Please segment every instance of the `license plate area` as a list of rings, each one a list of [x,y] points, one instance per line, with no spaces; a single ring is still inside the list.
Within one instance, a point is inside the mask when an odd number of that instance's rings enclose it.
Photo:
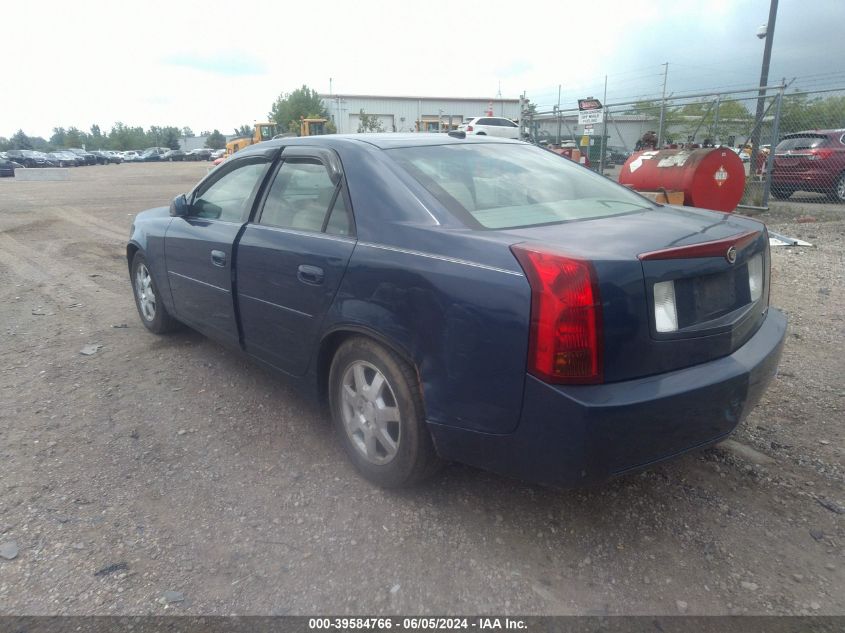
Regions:
[[[675,280],[675,288],[678,316],[678,325],[680,330],[698,325],[724,316],[750,303],[750,296],[747,266],[743,264],[725,272]]]

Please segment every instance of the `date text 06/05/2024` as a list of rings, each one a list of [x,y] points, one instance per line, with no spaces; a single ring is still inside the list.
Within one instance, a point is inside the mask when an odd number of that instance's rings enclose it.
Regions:
[[[525,621],[521,619],[490,617],[469,618],[465,617],[408,617],[404,618],[382,617],[345,617],[341,618],[310,618],[308,622],[308,630],[389,630],[393,629],[402,630],[441,630],[460,629],[495,630],[499,629],[512,630],[523,630],[527,628]]]

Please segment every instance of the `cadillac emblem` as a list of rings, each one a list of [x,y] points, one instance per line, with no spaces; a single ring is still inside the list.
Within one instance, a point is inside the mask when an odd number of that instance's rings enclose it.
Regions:
[[[737,252],[736,247],[732,246],[728,248],[725,256],[728,263],[733,264],[736,262],[737,256]]]

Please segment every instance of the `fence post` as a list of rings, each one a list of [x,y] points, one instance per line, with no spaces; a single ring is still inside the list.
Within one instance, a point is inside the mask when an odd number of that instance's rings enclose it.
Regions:
[[[719,120],[721,100],[721,95],[717,95],[716,98],[713,125],[711,136],[714,146],[717,146],[721,145],[719,135]]]
[[[762,206],[768,208],[771,185],[771,176],[775,154],[775,149],[778,142],[779,134],[779,130],[782,102],[786,86],[782,83],[777,95],[776,107],[774,117],[771,135],[770,149],[766,161],[766,166],[763,184],[763,189]]]
[[[555,105],[555,112],[557,120],[557,139],[556,141],[558,146],[560,146],[561,140],[561,112],[559,106]]]

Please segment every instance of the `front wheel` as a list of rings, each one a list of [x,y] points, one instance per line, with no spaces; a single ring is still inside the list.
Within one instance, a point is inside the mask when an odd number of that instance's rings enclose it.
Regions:
[[[384,487],[395,488],[413,485],[434,474],[441,464],[426,425],[418,378],[412,367],[390,350],[368,338],[356,337],[348,340],[339,347],[332,362],[329,378],[329,399],[333,421],[345,450],[361,474],[373,483]]]
[[[161,300],[161,296],[149,269],[145,259],[141,252],[137,252],[133,257],[131,271],[131,279],[136,306],[142,322],[147,329],[156,334],[164,334],[177,328],[179,324],[168,312]]]
[[[841,202],[845,202],[845,171],[837,178],[835,186],[830,196],[834,201]]]

